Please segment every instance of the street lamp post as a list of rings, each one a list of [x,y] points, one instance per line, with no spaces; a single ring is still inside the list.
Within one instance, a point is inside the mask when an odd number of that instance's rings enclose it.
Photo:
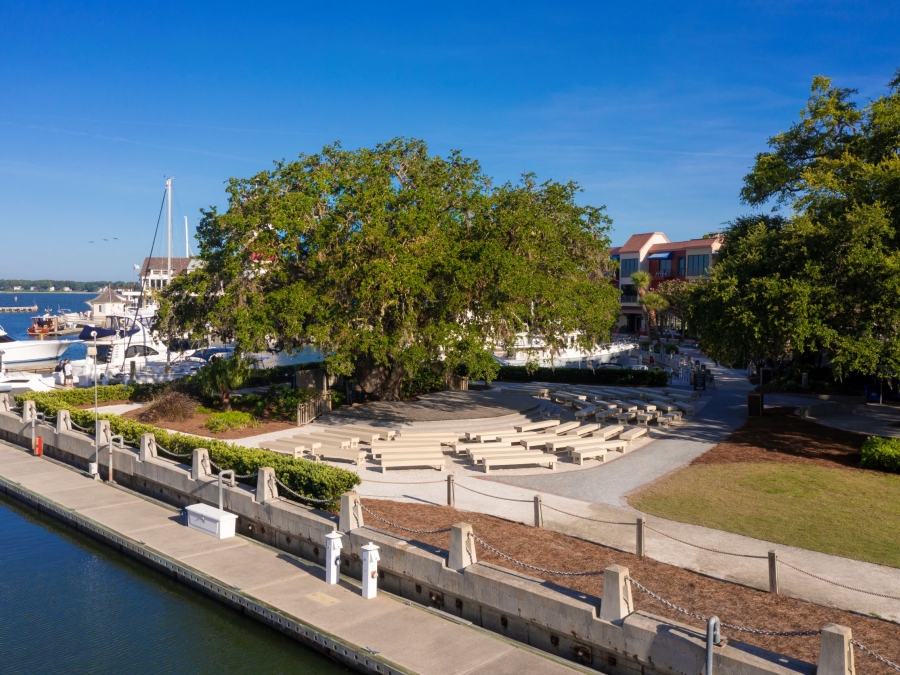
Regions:
[[[99,480],[99,440],[98,417],[98,400],[97,377],[97,331],[91,331],[91,336],[94,342],[93,347],[93,377],[95,400],[95,465],[97,468],[97,472],[94,476],[95,480]]]

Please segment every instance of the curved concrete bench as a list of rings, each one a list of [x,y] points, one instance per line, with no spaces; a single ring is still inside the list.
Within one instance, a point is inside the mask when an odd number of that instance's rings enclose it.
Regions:
[[[397,456],[383,457],[379,462],[382,469],[382,474],[386,472],[387,468],[404,468],[428,466],[444,472],[446,463],[445,456],[441,453],[423,453],[409,456]]]
[[[629,444],[636,439],[649,434],[649,429],[646,427],[635,427],[623,432],[619,436],[620,439],[628,442]]]
[[[567,448],[575,464],[582,465],[584,459],[596,459],[603,462],[608,451],[612,450],[620,452],[624,452],[627,443],[624,441],[607,441],[588,448],[582,448],[578,449],[572,448]]]
[[[520,433],[525,432],[546,430],[561,424],[560,420],[556,419],[557,420],[547,420],[523,424],[514,427],[515,430]]]
[[[347,460],[357,465],[363,465],[365,461],[367,453],[364,449],[331,447],[319,447],[310,453],[318,459],[328,459],[332,460],[336,459]]]
[[[518,456],[514,455],[498,457],[485,458],[483,462],[484,472],[488,474],[492,467],[520,465],[535,464],[541,465],[546,463],[549,469],[554,470],[558,458],[554,455],[541,453],[537,458],[532,454]]]
[[[599,438],[605,441],[619,434],[625,430],[624,425],[613,425],[615,426],[606,427],[593,432],[591,435],[592,438]]]

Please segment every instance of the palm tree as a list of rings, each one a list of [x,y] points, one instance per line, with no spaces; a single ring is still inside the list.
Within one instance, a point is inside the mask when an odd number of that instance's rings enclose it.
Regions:
[[[643,299],[648,292],[650,287],[651,279],[649,272],[641,270],[631,273],[631,283],[637,292],[638,298],[643,310],[643,318],[644,324],[648,326],[648,339],[649,337],[648,311],[643,306]]]
[[[668,301],[662,294],[655,292],[647,292],[641,300],[642,306],[649,316],[648,335],[651,339],[652,346],[652,335],[650,332],[655,324],[657,328],[657,339],[660,339],[660,333],[658,323],[658,313],[665,311],[669,305]]]
[[[230,394],[233,389],[237,389],[244,385],[250,375],[250,366],[239,354],[235,353],[227,358],[216,358],[211,361],[199,371],[198,377],[201,388],[206,396],[219,396],[223,410],[230,411],[231,407]]]

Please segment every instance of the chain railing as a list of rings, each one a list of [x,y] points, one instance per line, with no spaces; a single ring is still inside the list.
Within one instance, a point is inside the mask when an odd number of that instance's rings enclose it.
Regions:
[[[183,458],[192,457],[194,453],[186,453],[184,454],[180,453],[176,453],[172,451],[168,450],[157,443],[156,448],[157,450],[174,457]]]
[[[296,498],[317,504],[327,504],[336,502],[340,498],[324,499],[319,499],[307,496],[293,490],[276,477],[275,476],[275,481],[278,486],[283,489]]]
[[[498,556],[524,568],[542,573],[559,576],[576,577],[593,576],[602,575],[605,570],[595,570],[579,572],[571,572],[550,570],[526,563],[506,554],[492,546],[476,535],[472,532],[469,536],[473,538],[476,542],[486,549]]]
[[[679,539],[645,524],[645,529],[651,531],[685,545],[711,552],[723,555],[737,557],[753,559],[760,559],[764,560],[768,559],[768,556],[745,554],[722,551],[717,549],[706,547]]]
[[[568,516],[602,524],[621,525],[625,525],[633,527],[635,526],[635,522],[626,522],[597,519],[568,512],[557,508],[542,502],[542,508],[558,512]]]
[[[750,628],[722,622],[721,626],[740,632],[762,635],[788,637],[801,637],[818,635],[822,632],[818,630],[784,631],[775,631],[763,629]],[[633,577],[629,576],[628,581],[637,588],[665,606],[671,609],[705,623],[708,618],[683,608],[663,598],[636,581]]]
[[[780,563],[789,568],[808,576],[823,582],[852,591],[887,599],[896,600],[900,601],[900,596],[896,596],[869,591],[864,590],[827,579],[814,574],[788,563],[783,560],[779,560]]]
[[[239,474],[235,473],[234,476],[235,479],[249,479],[254,478],[258,476],[258,471],[250,474]],[[223,468],[213,462],[210,457],[209,463],[213,469],[219,472],[223,472]]]
[[[392,522],[380,516],[372,511],[361,502],[359,504],[364,511],[376,519],[394,528],[411,533],[422,534],[434,534],[448,532],[452,529],[450,528],[444,528],[431,530],[415,529],[406,527]]]
[[[529,499],[527,500],[510,498],[502,497],[481,492],[461,484],[456,484],[456,486],[465,490],[484,496],[504,501],[512,502],[525,503],[533,503],[533,500]]]
[[[856,640],[851,638],[850,642],[863,652],[878,661],[897,671],[900,671],[900,665],[897,664],[874,652]]]

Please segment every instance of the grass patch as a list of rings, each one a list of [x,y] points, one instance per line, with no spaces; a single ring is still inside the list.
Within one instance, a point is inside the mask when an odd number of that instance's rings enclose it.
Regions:
[[[688,466],[633,495],[628,501],[632,506],[653,515],[825,553],[900,568],[900,539],[896,535],[896,515],[900,510],[900,476],[866,471],[853,471],[810,464],[762,463],[701,464]]]
[[[203,427],[215,433],[223,433],[229,430],[234,429],[255,428],[261,425],[251,414],[239,411],[229,411],[227,412],[215,412],[210,415],[208,419],[204,422]]]

